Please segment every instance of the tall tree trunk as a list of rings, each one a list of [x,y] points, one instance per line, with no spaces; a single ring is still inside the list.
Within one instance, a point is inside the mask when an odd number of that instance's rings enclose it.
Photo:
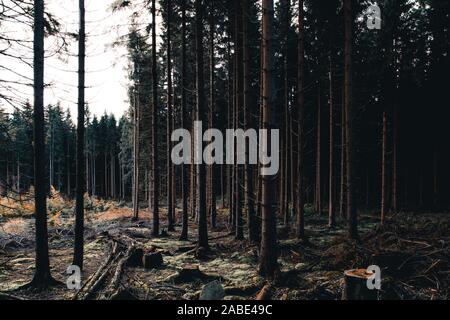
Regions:
[[[94,140],[94,149],[92,157],[92,170],[93,184],[92,188],[93,192],[92,191],[94,198],[96,195],[96,190],[97,192],[96,186],[97,188],[96,179],[96,154],[97,156],[96,149],[96,144]]]
[[[91,197],[91,192],[90,175],[91,175],[90,171],[89,158],[90,154],[89,149],[90,149],[89,145],[88,136],[88,125],[86,125],[85,134],[85,160],[84,158],[85,164],[85,180],[86,186],[85,186],[87,194]],[[67,152],[68,180],[69,182],[70,180],[70,154],[69,139],[67,139]],[[68,188],[70,189],[70,184],[68,181]]]
[[[53,186],[54,182],[53,180],[54,176],[54,150],[53,152],[54,146],[54,120],[52,116],[50,114],[49,118],[50,124],[50,151],[49,162],[50,160],[49,167],[50,167],[49,172],[49,183],[50,191]]]
[[[398,127],[397,129],[398,121],[398,113],[397,108],[398,107],[394,106],[393,111],[393,121],[392,125],[393,131],[392,133],[393,135],[392,139],[393,143],[392,168],[392,209],[393,213],[398,213],[398,146],[397,142],[398,136]]]
[[[234,117],[235,123],[235,130],[240,129],[240,110],[243,105],[244,94],[243,89],[244,76],[243,71],[243,66],[242,29],[242,10],[240,0],[235,0],[235,52],[236,50],[235,59],[235,67],[236,71],[235,74],[236,82],[235,113]],[[244,224],[242,211],[241,172],[241,167],[236,160],[235,165],[235,205],[236,233],[235,235],[237,240],[242,240],[244,237]]]
[[[134,92],[134,134],[133,143],[134,147],[133,164],[133,220],[139,220],[139,192],[140,178],[139,169],[140,141],[139,143],[140,135],[140,107],[139,98],[140,100],[139,93]]]
[[[250,57],[249,28],[251,4],[249,0],[245,0],[242,2],[243,36],[243,59],[244,67],[243,65],[244,77],[244,115],[245,129],[248,130],[252,128],[252,124],[251,120],[253,109],[253,102],[251,92],[251,80]],[[253,181],[253,168],[251,164],[249,164],[249,148],[246,148],[245,180],[245,205],[247,212],[247,223],[249,240],[255,244],[258,240],[258,236],[254,202]]]
[[[172,132],[173,103],[172,86],[172,79],[171,36],[171,31],[172,1],[168,0],[167,3],[167,83],[168,81],[167,90],[167,203],[168,209],[167,213],[168,219],[168,231],[174,231],[174,217],[173,188],[174,188],[173,181],[173,166],[170,155],[172,148],[171,136]]]
[[[186,0],[182,0],[181,15],[182,13],[182,53],[181,80],[182,84],[181,103],[181,126],[183,129],[187,129],[186,101],[187,95],[187,81],[186,38]],[[180,240],[185,241],[188,239],[188,225],[189,221],[188,216],[188,186],[187,167],[184,163],[181,167],[181,184],[182,192],[181,190],[182,200],[182,229],[181,233]]]
[[[230,186],[231,193],[230,202],[230,215],[229,219],[230,225],[234,230],[236,232],[236,191],[236,165],[233,163],[230,167],[230,174],[231,178],[230,181],[231,185]],[[232,62],[233,76],[231,81],[232,83],[231,89],[232,95],[232,102],[230,114],[231,115],[230,120],[230,124],[231,128],[236,129],[235,113],[236,109],[236,52],[234,52]],[[234,148],[234,142],[233,145]]]
[[[289,202],[290,196],[289,197],[290,190],[295,189],[295,183],[290,176],[290,166],[295,165],[289,155],[290,151],[293,147],[291,136],[292,128],[291,117],[289,107],[286,103],[284,113],[284,121],[285,125],[284,134],[284,138],[282,154],[282,163],[283,169],[282,171],[283,181],[279,183],[282,184],[282,189],[281,196],[280,200],[281,204],[280,206],[281,214],[284,214],[284,222],[285,226],[291,228],[291,223],[292,213],[289,206]],[[294,210],[296,211],[296,207]]]
[[[20,195],[21,194],[20,189],[20,157],[18,154],[17,159],[17,176],[16,187],[17,193]]]
[[[298,85],[298,158],[297,171],[298,177],[296,178],[298,182],[297,193],[297,236],[300,240],[305,238],[305,224],[304,203],[305,205],[304,166],[305,153],[304,149],[305,145],[304,114],[304,66],[305,62],[304,47],[304,10],[303,6],[304,2],[303,0],[299,0],[298,29]]]
[[[115,151],[111,153],[111,195],[113,200],[116,200],[116,160]]]
[[[329,81],[330,85],[329,98],[329,151],[329,200],[328,209],[329,221],[328,223],[330,228],[334,228],[335,224],[334,199],[334,114],[333,116],[334,109],[334,105],[333,101],[334,97],[333,92],[333,69],[331,55],[330,58],[330,62]]]
[[[290,228],[290,213],[286,205],[287,183],[288,177],[287,173],[288,171],[287,167],[288,163],[287,159],[288,141],[288,134],[290,134],[289,115],[289,74],[288,52],[289,44],[290,18],[291,20],[290,9],[290,0],[283,0],[282,6],[283,14],[282,18],[284,26],[283,33],[284,31],[283,66],[284,88],[283,101],[284,129],[282,149],[281,163],[280,192],[280,214],[284,216],[284,225],[287,230]]]
[[[146,203],[149,203],[149,176],[147,168],[146,168],[144,172],[145,178],[144,182],[145,186],[144,188],[145,194],[145,198]]]
[[[382,134],[382,175],[381,198],[381,225],[384,224],[387,211],[387,125],[388,127],[387,118],[387,112],[385,109],[382,116],[383,117]]]
[[[205,115],[207,111],[205,107],[204,84],[204,60],[203,37],[203,0],[195,0],[196,26],[196,68],[197,96],[196,117],[197,121],[204,123]],[[207,219],[206,196],[206,173],[205,166],[201,160],[202,163],[197,164],[197,183],[199,199],[198,208],[198,248],[209,249],[208,240]],[[197,144],[201,146],[201,150],[196,150],[199,154],[203,149],[203,141],[197,141]]]
[[[231,121],[233,130],[237,130],[236,122],[236,118],[237,92],[237,70],[238,66],[237,53],[237,21],[238,9],[237,11],[238,0],[233,0],[234,10],[234,14],[230,20],[233,23],[229,30],[233,30],[233,34],[232,36],[234,49],[233,58],[233,95],[232,116]],[[237,179],[236,160],[235,156],[233,165],[231,166],[232,174],[231,172],[232,192],[232,203],[231,214],[230,219],[232,228],[234,228],[235,235],[237,230],[236,227],[237,189],[236,190],[237,182],[236,184]],[[233,148],[235,148],[235,142],[233,142]]]
[[[194,142],[193,139],[191,145],[192,163],[190,167],[190,204],[191,216],[193,219],[196,218],[197,205],[196,178],[196,166],[193,161],[195,149],[194,151]],[[192,112],[193,117],[192,118],[192,135],[193,133],[193,126],[195,119],[195,112]]]
[[[291,109],[289,123],[288,125],[289,129],[289,139],[291,146],[288,152],[286,152],[286,156],[290,158],[290,183],[288,192],[286,192],[290,195],[286,197],[292,201],[292,216],[297,216],[298,204],[298,200],[296,195],[296,191],[297,183],[296,185],[298,170],[297,166],[299,161],[295,154],[296,147],[298,148],[298,138],[296,142],[296,129],[294,124],[294,120],[297,115],[295,108]]]
[[[263,127],[263,96],[264,98],[263,90],[264,62],[264,40],[261,36],[260,43],[260,83],[259,90],[260,94],[259,105],[259,111],[258,116],[259,128],[262,129]],[[261,202],[262,194],[262,177],[260,173],[261,168],[261,164],[262,163],[258,162],[257,170],[256,175],[257,173],[257,209],[256,214],[259,219],[262,218],[262,200]]]
[[[341,152],[340,165],[341,163],[340,172],[340,215],[342,220],[347,220],[347,215],[345,198],[346,190],[346,144],[347,146],[346,137],[346,122],[345,99],[345,95],[343,91],[342,115],[341,120]]]
[[[7,195],[9,187],[10,187],[10,177],[9,170],[10,172],[9,167],[9,160],[7,155],[6,158],[6,189],[5,191],[6,195]]]
[[[43,288],[47,287],[52,283],[53,279],[50,273],[50,268],[48,246],[47,217],[46,190],[45,171],[41,169],[45,167],[44,104],[44,0],[35,0],[34,3],[34,111],[33,115],[34,125],[34,164],[35,198],[35,223],[36,243],[35,274],[31,286],[39,288]]]
[[[278,268],[277,259],[277,251],[276,226],[277,222],[276,215],[276,186],[277,174],[273,175],[262,175],[262,233],[259,268],[259,273],[267,278],[271,279],[275,277]],[[274,44],[273,34],[274,6],[273,0],[262,0],[262,7],[263,12],[262,19],[262,26],[263,48],[264,53],[263,74],[263,128],[270,130],[274,129],[274,121],[273,110],[276,98],[274,84],[274,52],[273,48]],[[269,133],[266,141],[262,142],[263,151],[269,151],[271,144]]]
[[[108,197],[108,178],[107,161],[107,154],[108,153],[104,152],[103,157],[104,161],[103,168],[103,175],[104,173],[103,180],[103,195],[106,200]]]
[[[353,122],[355,121],[354,110],[352,99],[352,64],[353,20],[351,0],[344,0],[344,18],[345,32],[344,55],[345,62],[344,65],[344,79],[345,96],[346,124],[346,135],[347,145],[346,149],[347,175],[347,213],[349,221],[348,226],[348,234],[350,239],[358,239],[358,227],[357,212],[355,202],[355,186],[354,188],[355,171],[354,160],[355,156],[354,135]]]
[[[210,35],[209,39],[210,43],[210,64],[209,68],[210,74],[210,88],[209,97],[210,102],[209,115],[209,127],[214,129],[215,110],[216,106],[215,97],[215,50],[214,44],[215,28],[214,10],[215,10],[214,4],[214,0],[210,0]],[[210,164],[209,168],[209,182],[210,192],[209,213],[211,225],[212,228],[216,228],[217,212],[217,202],[215,188],[215,166]]]
[[[153,235],[158,238],[159,234],[159,186],[158,161],[158,124],[158,87],[157,64],[157,53],[156,30],[156,0],[152,0],[152,71],[152,84],[153,88],[152,97],[153,104],[152,109],[152,157],[152,181],[153,185],[152,188],[153,194],[152,198],[153,220]]]
[[[75,231],[74,257],[73,264],[78,266],[83,270],[84,236],[84,208],[85,176],[84,159],[85,109],[85,11],[84,0],[79,0],[80,19],[79,42],[79,59],[78,82],[78,106],[77,141],[76,177],[76,208]]]
[[[126,190],[125,177],[124,179],[125,173],[125,168],[123,163],[122,166],[122,172],[121,176],[122,188],[122,200],[125,200],[126,198]]]
[[[172,177],[171,175],[172,180],[171,185],[172,183],[172,209],[173,207],[172,213],[172,217],[173,231],[175,230],[176,218],[176,210],[177,190],[176,180],[177,176],[177,171],[175,166],[172,162]],[[177,110],[173,109],[172,116],[172,129],[175,128],[176,124],[175,117],[176,119],[176,111]]]
[[[70,151],[70,142],[68,137],[67,140],[67,157],[66,161],[67,171],[67,194],[70,199],[71,196],[71,172]],[[87,178],[86,181],[88,181]]]
[[[227,47],[228,67],[228,74],[227,95],[228,101],[227,105],[228,109],[227,122],[227,128],[233,128],[233,118],[232,120],[233,112],[233,68],[233,64],[231,52],[231,44],[229,39]],[[227,183],[228,197],[229,219],[229,226],[233,225],[233,169],[233,165],[227,165]],[[231,15],[229,12],[229,18],[231,21]]]
[[[225,200],[227,192],[227,185],[226,187],[227,181],[227,167],[223,165],[222,165],[220,169],[220,173],[221,175],[220,179],[221,193],[221,208],[223,211],[226,207],[226,200]]]
[[[322,197],[321,180],[321,98],[320,81],[318,81],[318,99],[317,120],[316,153],[316,189],[315,195],[316,207],[316,211],[320,216],[322,213],[322,200],[321,195]]]

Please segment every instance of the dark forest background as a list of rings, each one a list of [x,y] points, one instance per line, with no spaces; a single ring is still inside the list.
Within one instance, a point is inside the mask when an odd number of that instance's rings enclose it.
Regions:
[[[387,113],[386,151],[387,201],[391,210],[420,211],[441,211],[448,208],[450,196],[449,148],[448,141],[447,75],[449,68],[449,1],[378,1],[382,14],[382,30],[370,30],[366,27],[368,2],[358,1],[352,10],[355,17],[354,66],[354,93],[357,164],[356,184],[358,208],[378,211],[381,203],[383,142],[383,113]],[[317,188],[319,184],[323,208],[327,207],[329,177],[330,106],[332,97],[334,169],[335,203],[340,204],[343,82],[343,29],[342,6],[340,1],[305,1],[305,8],[305,173],[307,203],[317,205]],[[130,110],[118,120],[111,115],[91,116],[87,106],[86,135],[86,187],[90,195],[126,201],[131,201],[133,177],[134,112],[139,105],[139,143],[141,147],[139,154],[140,199],[148,199],[149,195],[151,126],[151,46],[148,40],[151,26],[147,28],[132,27],[126,39],[131,58],[129,75],[134,84],[129,90]],[[289,190],[281,186],[285,180],[291,186],[292,163],[296,158],[297,42],[297,2],[280,1],[276,3],[275,28],[276,127],[282,129],[283,149],[279,188],[291,202]],[[0,177],[3,193],[10,189],[24,193],[33,185],[32,138],[32,105],[16,105],[11,115],[2,111],[0,118]],[[212,36],[214,43],[214,126],[223,129],[232,127],[230,109],[233,105],[234,26],[232,20],[236,9],[226,1],[216,0],[203,6],[205,17],[213,16],[215,31]],[[75,194],[75,152],[76,130],[73,119],[63,105],[49,105],[46,109],[46,173],[48,184],[69,197]],[[251,66],[252,127],[258,127],[260,92],[260,30],[261,26],[260,3],[251,1],[249,30]],[[172,30],[173,94],[173,128],[180,128],[181,82],[181,1],[172,0]],[[194,17],[192,4],[188,4],[187,11],[187,107],[189,114],[195,103],[195,82]],[[160,155],[158,169],[162,185],[166,185],[167,173],[166,157],[167,94],[159,94],[158,101],[160,106],[158,133]],[[166,0],[160,2],[163,24],[162,45],[157,49],[160,93],[167,91],[167,30],[168,20]],[[214,168],[214,186],[218,196],[228,198],[229,169]],[[204,48],[209,48],[210,39],[209,24],[205,22]],[[205,56],[205,79],[209,79],[210,51]],[[179,168],[175,168],[177,180],[174,191],[180,196]],[[205,93],[209,91],[210,81],[206,81]],[[161,196],[167,192],[163,186]],[[317,173],[320,158],[320,174]]]

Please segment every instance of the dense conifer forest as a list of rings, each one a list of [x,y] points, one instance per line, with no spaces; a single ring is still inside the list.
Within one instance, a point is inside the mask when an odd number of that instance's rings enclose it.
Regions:
[[[86,51],[86,41],[97,41],[85,28],[90,22],[85,0],[78,0],[78,33],[67,32],[62,21],[46,5],[53,0],[0,1],[0,299],[135,300],[444,300],[449,298],[450,270],[450,163],[448,94],[450,2],[434,0],[261,0],[190,0],[110,1],[109,15],[127,14],[126,33],[109,37],[111,47],[126,49],[127,99],[125,112],[119,116],[93,108],[86,99],[87,81],[97,74],[85,71],[90,56]],[[76,47],[76,82],[78,101],[47,104],[46,95],[54,84],[45,82],[49,56],[69,57],[68,46]],[[197,154],[203,157],[209,149],[218,162],[193,161]],[[184,142],[183,163],[174,162],[174,151]],[[177,140],[173,134],[181,129],[193,139]],[[27,75],[11,66],[20,63],[33,70]],[[28,34],[10,32],[13,25],[22,25]],[[203,130],[198,136],[195,126],[200,123]],[[232,141],[224,141],[230,130]],[[69,105],[78,106],[75,115]]]

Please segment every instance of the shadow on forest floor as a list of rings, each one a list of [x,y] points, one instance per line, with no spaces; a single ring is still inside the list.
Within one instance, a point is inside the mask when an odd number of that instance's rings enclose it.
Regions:
[[[219,229],[209,231],[211,251],[201,260],[197,259],[195,249],[196,229],[194,221],[190,221],[189,241],[178,241],[181,225],[176,225],[176,231],[160,238],[151,238],[151,215],[146,211],[141,211],[141,221],[131,222],[131,209],[109,204],[104,212],[93,211],[87,212],[84,276],[85,292],[77,296],[92,299],[198,299],[203,286],[214,280],[218,280],[224,288],[225,300],[253,299],[266,283],[257,273],[258,248],[245,241],[241,242],[235,240],[226,227],[226,212],[219,210]],[[357,243],[346,239],[345,223],[340,222],[334,230],[327,229],[327,217],[309,214],[307,218],[308,243],[295,240],[293,234],[285,231],[280,224],[279,257],[281,275],[273,287],[272,298],[284,300],[340,300],[343,274],[344,270],[379,265],[382,270],[382,299],[445,299],[449,297],[450,259],[449,251],[450,231],[450,214],[400,214],[390,217],[385,227],[379,227],[377,216],[361,215],[359,228],[362,241]],[[0,218],[0,291],[9,291],[31,280],[34,270],[34,221],[32,217]],[[73,217],[66,213],[50,219],[49,236],[52,273],[55,278],[65,283],[68,276],[66,271],[72,260],[73,236]],[[134,254],[134,248],[141,248],[143,252],[161,255],[164,263],[155,269],[145,269],[141,267],[130,267],[124,257]],[[73,299],[78,292],[59,287],[39,294],[16,292],[17,296],[29,299]],[[166,216],[163,208],[161,215]],[[165,226],[165,219],[160,223]]]

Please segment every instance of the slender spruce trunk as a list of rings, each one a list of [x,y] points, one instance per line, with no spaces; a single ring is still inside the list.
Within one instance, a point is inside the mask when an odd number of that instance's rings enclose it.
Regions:
[[[392,207],[393,214],[398,212],[398,146],[397,142],[398,136],[398,127],[397,129],[398,121],[398,111],[396,106],[394,106],[393,111],[393,118],[392,129],[393,127],[392,138],[393,145],[392,147],[393,151],[392,158]],[[437,194],[436,187],[435,183],[435,195]],[[435,201],[435,205],[438,203]]]
[[[243,49],[244,93],[244,121],[246,130],[251,129],[252,127],[251,115],[253,111],[253,101],[251,93],[251,80],[250,57],[249,28],[250,16],[250,0],[244,0],[242,4],[243,44]],[[259,238],[257,229],[257,225],[254,202],[253,177],[253,168],[251,164],[249,164],[249,150],[250,149],[246,148],[245,180],[245,205],[247,212],[247,224],[249,240],[256,244]]]
[[[171,136],[172,132],[173,103],[173,97],[172,90],[173,92],[172,75],[172,59],[171,54],[172,50],[171,45],[171,33],[172,25],[171,27],[172,11],[172,1],[168,0],[167,3],[167,83],[168,81],[167,90],[167,162],[167,203],[168,231],[174,231],[174,206],[173,195],[174,191],[173,176],[173,166],[170,155],[172,148]]]
[[[346,124],[346,140],[347,144],[346,148],[347,188],[347,214],[349,222],[348,225],[348,236],[352,239],[358,239],[358,220],[355,199],[355,169],[354,162],[355,157],[354,134],[354,123],[355,119],[354,112],[354,108],[352,98],[352,91],[353,85],[352,81],[353,75],[352,64],[353,44],[353,20],[351,0],[344,0],[344,19],[345,31],[344,54],[344,80],[345,96]]]
[[[388,121],[387,117],[387,112],[388,111],[384,110],[382,116],[382,173],[381,197],[381,225],[384,225],[387,212],[387,131]]]
[[[196,78],[197,96],[196,117],[197,121],[204,122],[207,111],[205,107],[204,78],[204,59],[203,36],[203,0],[195,0],[196,26]],[[209,249],[208,240],[207,219],[206,196],[206,174],[205,165],[202,163],[197,165],[197,182],[199,203],[198,204],[198,248],[203,248],[207,250]],[[198,141],[199,144],[203,146],[203,141]]]
[[[290,133],[289,116],[289,73],[288,53],[289,43],[290,19],[291,19],[290,10],[290,0],[284,0],[282,4],[283,14],[284,33],[283,56],[283,69],[284,87],[283,102],[284,110],[283,108],[284,122],[284,130],[282,150],[281,165],[282,168],[280,182],[280,213],[284,218],[284,225],[287,230],[290,228],[290,213],[286,205],[288,178],[287,171],[288,163],[287,159],[288,141],[288,134]]]
[[[186,91],[187,83],[186,44],[186,0],[182,0],[181,15],[182,13],[182,56],[181,60],[182,65],[181,68],[182,76],[181,83],[182,81],[181,104],[181,126],[183,129],[187,129],[187,120],[186,107],[187,89]],[[181,190],[182,200],[182,229],[181,233],[180,240],[184,241],[188,241],[188,225],[189,221],[188,216],[188,185],[187,166],[183,164],[181,167],[181,184],[182,192]]]
[[[241,108],[243,107],[244,99],[244,83],[243,60],[242,16],[242,8],[240,0],[235,0],[235,35],[236,53],[235,57],[236,65],[236,92],[235,115],[235,129],[241,128]],[[244,240],[244,224],[242,208],[242,175],[241,173],[242,165],[239,165],[236,160],[235,169],[235,182],[236,202],[235,206],[236,210],[235,212],[236,220],[236,233],[235,235],[237,240]]]
[[[315,195],[316,207],[316,211],[320,216],[322,213],[322,193],[321,182],[322,178],[321,169],[321,160],[322,155],[321,151],[322,147],[321,140],[321,125],[322,121],[321,116],[321,99],[320,80],[318,83],[317,118],[316,153],[316,189]]]
[[[85,178],[84,157],[85,111],[85,9],[84,0],[79,0],[80,19],[79,42],[79,56],[78,85],[78,110],[77,133],[77,147],[76,170],[76,207],[75,230],[75,234],[74,255],[73,264],[78,266],[81,269],[83,269],[84,243],[84,206]]]
[[[347,146],[346,139],[346,119],[345,104],[344,99],[345,101],[345,95],[343,91],[341,125],[341,146],[340,150],[341,154],[340,161],[340,202],[340,215],[342,220],[347,221],[347,217],[346,204],[345,200],[346,198],[346,144]]]
[[[156,0],[152,0],[152,76],[152,103],[153,101],[152,110],[152,158],[152,188],[153,194],[152,199],[153,221],[153,236],[158,237],[159,235],[159,184],[158,163],[158,131],[157,129],[159,124],[158,117],[158,86],[157,63],[157,53],[156,30]]]
[[[277,225],[276,212],[276,192],[277,174],[273,175],[262,175],[262,235],[260,252],[259,273],[263,276],[269,279],[275,278],[278,268],[277,258],[278,256],[276,223]],[[262,21],[262,30],[264,58],[263,67],[263,128],[269,130],[274,129],[274,107],[276,97],[274,83],[274,36],[273,32],[274,10],[274,5],[273,0],[262,0],[262,7],[263,12]],[[262,142],[263,151],[269,151],[271,143],[269,134],[267,141]]]
[[[299,0],[298,29],[298,75],[297,79],[298,83],[298,158],[297,171],[298,177],[296,177],[298,182],[297,193],[297,236],[300,240],[305,238],[305,214],[304,210],[305,198],[304,171],[305,148],[304,111],[304,67],[305,61],[304,38],[304,17],[303,0]]]
[[[210,27],[209,48],[210,53],[209,80],[210,84],[209,91],[209,127],[214,129],[215,121],[215,112],[216,108],[215,93],[215,45],[214,41],[215,31],[215,23],[214,12],[215,8],[214,4],[214,0],[210,0],[210,13],[209,17],[210,19],[209,23]],[[215,184],[215,166],[210,164],[209,168],[209,185],[210,189],[209,210],[209,215],[212,228],[216,228],[217,212],[217,202]]]
[[[133,124],[134,132],[134,136],[133,143],[134,147],[133,164],[133,220],[139,220],[139,186],[140,184],[139,163],[140,145],[139,141],[140,137],[140,112],[139,93],[135,92],[134,95],[134,126]]]
[[[36,252],[34,277],[30,285],[36,288],[43,289],[52,284],[53,280],[50,271],[47,222],[46,185],[45,171],[41,169],[45,167],[45,134],[44,111],[44,0],[34,0],[34,58],[33,62],[34,72],[34,111],[33,115],[34,125],[34,170],[35,192],[35,223],[36,243],[35,248]]]
[[[329,219],[328,223],[330,228],[334,228],[335,226],[334,196],[334,134],[334,105],[333,101],[334,97],[333,92],[333,69],[331,55],[330,57],[330,61],[329,82],[330,86],[329,91],[329,149],[329,194],[328,213]]]

